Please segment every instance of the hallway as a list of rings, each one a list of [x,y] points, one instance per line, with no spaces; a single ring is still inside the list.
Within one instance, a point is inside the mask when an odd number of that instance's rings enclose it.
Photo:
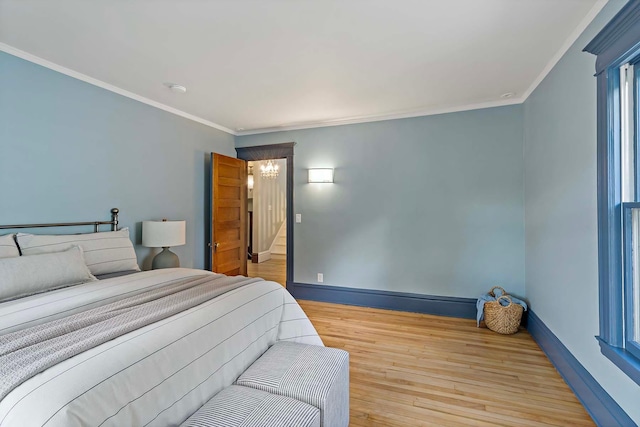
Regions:
[[[281,284],[282,286],[286,286],[286,258],[282,257],[283,258],[274,258],[262,263],[253,263],[249,261],[247,265],[247,277],[260,277],[266,280],[273,281]]]

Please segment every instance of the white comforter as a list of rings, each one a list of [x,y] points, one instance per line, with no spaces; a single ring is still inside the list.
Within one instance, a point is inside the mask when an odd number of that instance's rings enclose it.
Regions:
[[[279,340],[286,340],[323,345],[314,328],[300,307],[282,286],[273,282],[261,281],[236,289],[191,309],[118,338],[69,359],[37,375],[16,388],[0,402],[0,426],[157,426],[178,425],[220,390],[230,384],[273,343]],[[52,320],[147,290],[181,278],[204,274],[202,270],[168,269],[139,273],[59,290],[0,304],[0,334]]]

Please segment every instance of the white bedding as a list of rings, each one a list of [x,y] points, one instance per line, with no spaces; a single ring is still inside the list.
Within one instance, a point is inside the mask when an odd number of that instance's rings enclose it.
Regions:
[[[0,426],[129,426],[142,425],[157,426],[178,425],[220,390],[228,385],[274,342],[284,340],[323,345],[314,328],[300,307],[282,286],[274,282],[261,281],[236,289],[198,306],[120,337],[69,359],[37,375],[16,388],[0,402]],[[0,304],[0,334],[52,320],[150,289],[181,278],[202,275],[204,271],[187,269],[168,269],[133,274],[54,291]]]

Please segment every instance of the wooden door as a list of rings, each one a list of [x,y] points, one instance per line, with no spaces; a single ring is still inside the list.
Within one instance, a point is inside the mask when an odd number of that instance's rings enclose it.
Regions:
[[[247,226],[247,172],[246,161],[212,153],[212,193],[211,202],[212,224],[211,261],[212,271],[228,275],[247,275],[247,238],[246,234]]]

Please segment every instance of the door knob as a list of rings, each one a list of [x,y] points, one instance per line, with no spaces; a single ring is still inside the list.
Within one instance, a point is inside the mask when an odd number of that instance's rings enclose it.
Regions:
[[[218,248],[220,244],[218,242],[214,242],[213,246],[214,250]]]

